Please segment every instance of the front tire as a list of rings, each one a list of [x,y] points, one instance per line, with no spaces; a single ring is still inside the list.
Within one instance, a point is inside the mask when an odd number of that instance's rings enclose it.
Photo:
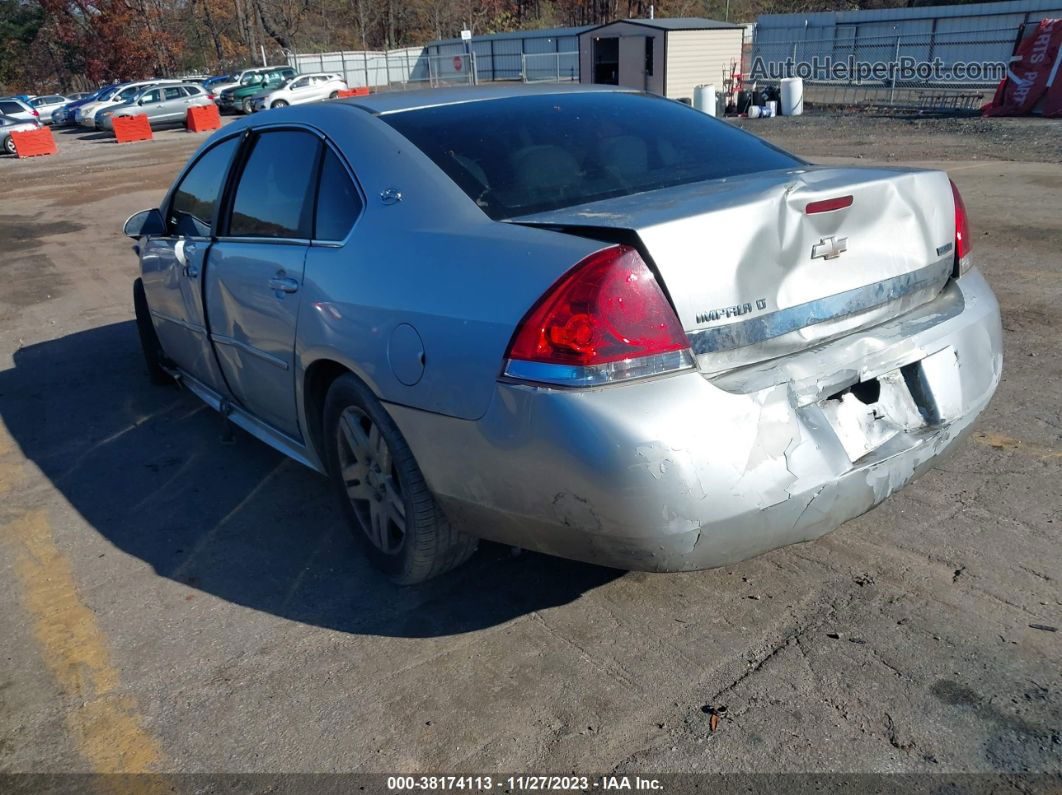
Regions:
[[[272,103],[270,107],[274,109],[279,108],[287,107],[289,103],[283,100],[277,100]]]
[[[151,383],[158,385],[173,384],[173,379],[167,371],[163,368],[162,363],[165,359],[162,347],[151,319],[143,283],[141,278],[136,278],[133,287],[134,309],[137,329],[146,365]]]
[[[349,525],[374,565],[396,584],[405,585],[421,583],[458,566],[470,557],[476,549],[477,540],[454,529],[436,503],[408,445],[390,416],[368,388],[353,375],[347,374],[337,379],[328,391],[323,414],[326,461],[331,480]]]

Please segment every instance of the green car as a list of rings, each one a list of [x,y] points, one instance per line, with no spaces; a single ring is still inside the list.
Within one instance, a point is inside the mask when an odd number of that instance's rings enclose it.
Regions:
[[[297,74],[296,70],[291,67],[274,67],[258,70],[245,74],[239,85],[224,89],[216,100],[221,112],[241,112],[247,114],[252,112],[252,98],[263,91],[270,91]]]

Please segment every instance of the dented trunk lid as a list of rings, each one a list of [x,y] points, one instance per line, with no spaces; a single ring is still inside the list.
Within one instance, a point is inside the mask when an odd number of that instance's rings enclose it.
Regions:
[[[935,298],[953,271],[954,215],[950,185],[944,172],[906,169],[811,167],[739,176],[642,193],[516,218],[514,222],[616,240],[634,235],[658,272],[689,337],[701,371],[715,373],[795,352],[895,317]],[[850,206],[808,214],[808,204],[851,196]]]

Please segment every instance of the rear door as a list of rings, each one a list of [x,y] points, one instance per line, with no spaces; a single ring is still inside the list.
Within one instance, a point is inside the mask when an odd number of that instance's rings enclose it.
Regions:
[[[299,128],[269,128],[251,135],[246,146],[239,177],[232,193],[224,235],[212,249],[206,284],[206,299],[212,339],[227,382],[237,400],[259,419],[292,438],[301,438],[295,406],[294,345],[304,265],[312,230],[313,194],[321,140],[312,132]]]
[[[202,154],[184,175],[163,209],[168,231],[163,235],[141,241],[142,275],[149,306],[163,350],[182,370],[218,393],[225,394],[226,389],[209,340],[201,290],[203,273],[212,242],[221,196],[230,166],[239,147],[239,136],[233,136],[218,143]]]
[[[171,122],[184,119],[188,103],[188,98],[183,88],[176,86],[171,86],[160,89],[163,93],[163,97],[162,110],[158,119],[160,121]]]

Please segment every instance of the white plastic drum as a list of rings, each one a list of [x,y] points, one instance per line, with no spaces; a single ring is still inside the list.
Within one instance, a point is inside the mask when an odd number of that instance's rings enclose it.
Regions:
[[[750,105],[747,114],[749,119],[753,119],[760,118],[761,114],[761,106],[755,105]]]
[[[711,116],[716,116],[716,102],[714,85],[698,85],[694,89],[693,105],[695,109],[699,110]]]
[[[781,79],[781,113],[785,116],[791,116],[802,115],[803,109],[803,83],[802,78],[795,77]]]

